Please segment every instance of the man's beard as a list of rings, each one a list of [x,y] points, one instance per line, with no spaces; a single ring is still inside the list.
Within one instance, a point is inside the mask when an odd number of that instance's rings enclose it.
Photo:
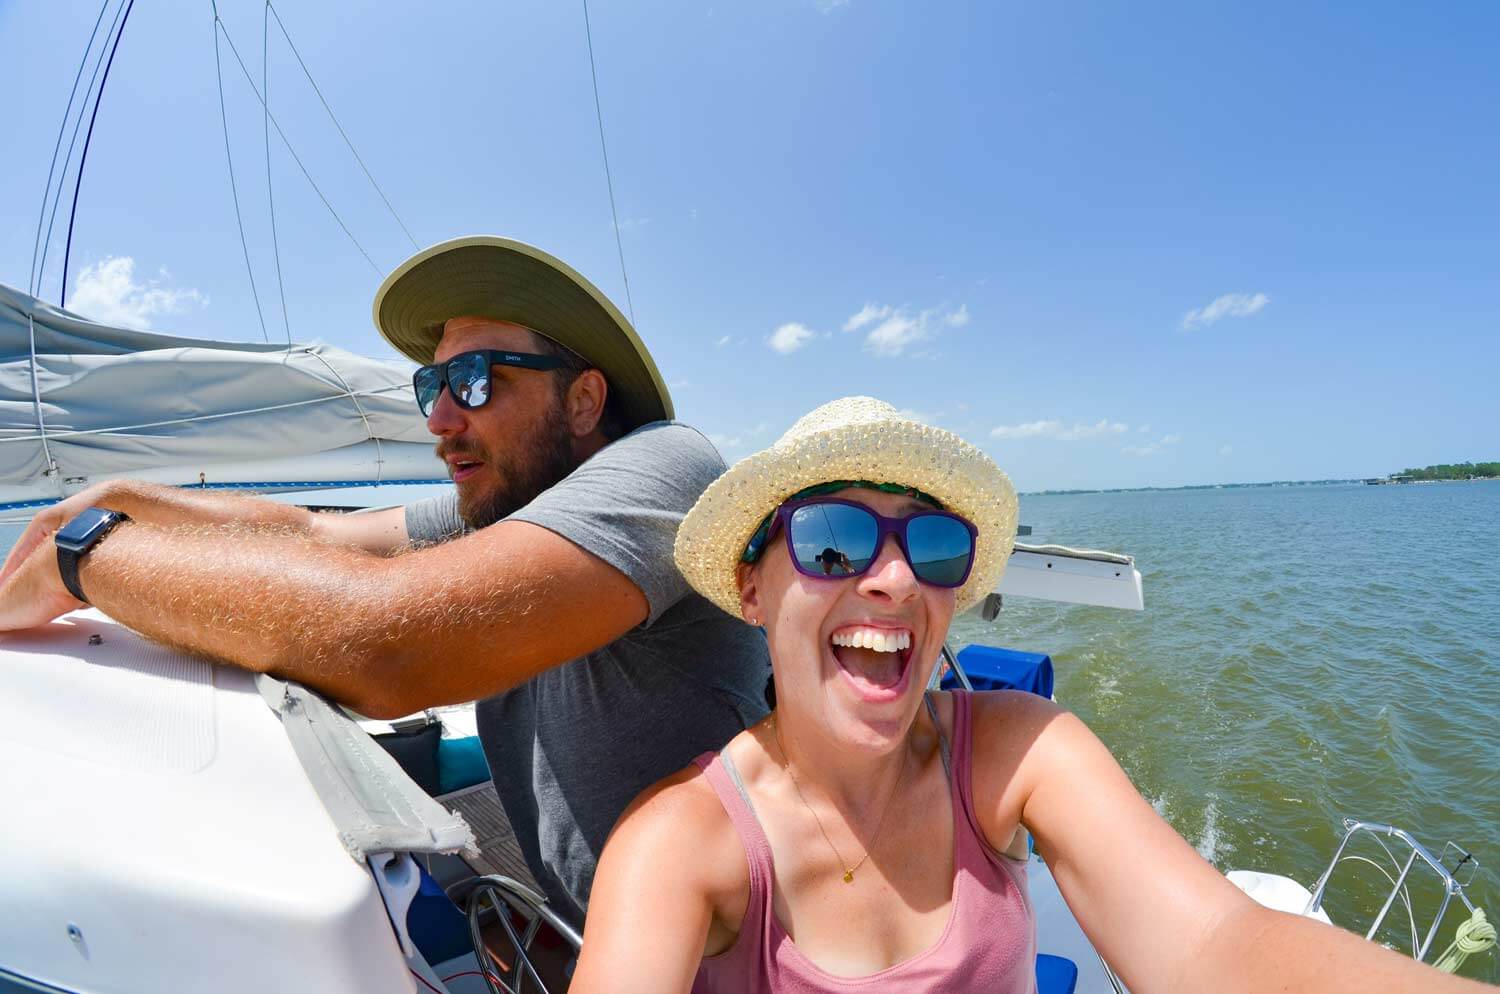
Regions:
[[[463,488],[458,489],[458,514],[469,528],[477,530],[501,520],[523,507],[571,473],[579,464],[573,452],[572,440],[562,403],[555,403],[547,413],[533,425],[527,434],[512,451],[518,454],[503,459],[477,442],[440,443],[435,449],[440,458],[450,455],[472,455],[484,462],[485,470],[496,475],[496,483],[486,491],[465,493]]]

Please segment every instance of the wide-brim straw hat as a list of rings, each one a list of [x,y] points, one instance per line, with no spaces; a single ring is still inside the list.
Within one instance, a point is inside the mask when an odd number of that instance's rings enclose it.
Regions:
[[[772,447],[739,461],[710,485],[679,525],[673,555],[680,573],[695,590],[733,616],[741,613],[736,570],[748,542],[766,516],[797,492],[817,484],[845,480],[895,484],[929,494],[977,526],[975,561],[967,580],[957,593],[956,612],[976,606],[998,584],[1014,545],[1019,501],[1008,477],[985,452],[951,432],[905,417],[889,404],[870,397],[849,397],[827,403],[799,419]]]
[[[446,321],[457,316],[478,316],[517,324],[539,333],[572,350],[604,374],[631,428],[675,417],[672,400],[655,362],[628,320],[600,290],[564,262],[534,246],[503,237],[479,235],[445,241],[421,251],[397,267],[381,284],[373,303],[373,320],[380,334],[401,353],[419,364],[431,364]]]

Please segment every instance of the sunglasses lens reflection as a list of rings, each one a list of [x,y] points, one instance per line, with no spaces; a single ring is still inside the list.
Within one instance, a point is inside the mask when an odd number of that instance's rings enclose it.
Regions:
[[[414,390],[419,409],[424,417],[429,416],[443,385],[441,371],[435,367],[427,366],[419,369],[414,376],[413,382]]]
[[[490,382],[489,369],[485,356],[481,354],[466,354],[455,359],[449,364],[448,373],[450,385],[456,399],[463,407],[471,409],[481,406],[488,401],[490,392]]]
[[[960,585],[966,577],[974,552],[973,539],[968,529],[957,519],[945,515],[926,514],[908,518],[906,538],[913,573],[923,581],[937,586],[952,587]]]
[[[842,504],[816,503],[800,507],[792,512],[788,526],[798,566],[804,573],[834,577],[856,575],[867,568],[877,551],[878,524],[875,518],[863,509]]]

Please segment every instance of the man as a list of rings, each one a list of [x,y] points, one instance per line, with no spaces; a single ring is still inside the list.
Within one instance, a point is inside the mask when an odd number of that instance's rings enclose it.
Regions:
[[[417,398],[456,487],[451,495],[408,507],[355,515],[316,514],[268,501],[126,482],[99,484],[37,516],[0,572],[0,631],[39,625],[88,602],[135,630],[198,655],[307,684],[369,716],[390,717],[437,705],[478,700],[477,721],[495,785],[534,873],[560,912],[581,922],[597,856],[615,819],[636,792],[763,717],[768,666],[763,638],[689,590],[671,562],[676,524],[724,466],[714,448],[695,430],[671,421],[672,403],[654,363],[624,317],[599,291],[562,262],[532,247],[495,237],[449,241],[418,254],[389,275],[375,297],[375,325],[388,342],[424,367],[413,377]],[[82,551],[55,551],[51,533],[70,521],[105,519],[95,506],[127,516]]]

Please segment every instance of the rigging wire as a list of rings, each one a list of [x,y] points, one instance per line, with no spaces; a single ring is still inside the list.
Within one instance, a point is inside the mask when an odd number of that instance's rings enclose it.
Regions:
[[[63,162],[62,172],[58,179],[58,188],[53,200],[47,223],[46,233],[42,240],[40,257],[37,261],[35,296],[39,294],[45,270],[46,258],[50,252],[50,243],[57,216],[67,172],[83,121],[85,112],[96,81],[105,59],[105,51],[124,11],[126,0],[120,1],[94,64],[89,83],[86,89]],[[68,121],[65,115],[64,124]]]
[[[592,40],[587,0],[582,0],[587,42],[597,119],[615,236],[631,323],[635,324],[635,319],[618,218],[607,151]]]
[[[35,300],[39,291],[52,229],[78,129],[103,56],[103,46],[95,64],[73,132],[54,199],[52,183],[63,135],[66,131],[84,66],[88,63],[102,19],[112,0],[104,0],[79,65],[55,144],[35,235],[27,293],[33,298],[27,309],[29,371],[37,430],[45,466],[43,475],[57,479],[59,498],[64,495],[60,469],[51,451],[40,391],[34,318]],[[48,199],[53,200],[52,220],[47,222],[47,241],[42,243],[43,220],[48,216]],[[124,1],[120,2],[110,27],[111,34],[120,17]]]
[[[263,17],[263,40],[262,83],[265,99],[263,103],[263,138],[265,154],[266,180],[270,224],[276,273],[288,349],[292,347],[292,342],[279,249],[272,179],[269,139],[269,116],[268,35],[270,4],[267,0]]]
[[[380,197],[391,215],[406,235],[414,249],[421,248],[373,176],[342,126],[334,114],[331,107],[313,78],[311,73],[291,38],[288,30],[270,0],[266,0],[266,5],[270,12],[271,16],[275,18],[290,48],[327,113],[372,186]]]
[[[214,46],[216,77],[230,183],[237,225],[255,307],[265,342],[269,344],[269,338],[255,280],[247,243],[234,172],[227,120],[227,112],[225,104],[219,43],[220,20],[216,0],[211,0],[214,17]]]
[[[83,69],[86,65],[104,15],[113,0],[104,0],[101,7],[84,53],[75,76],[64,116],[60,124],[58,136],[56,140],[34,238],[34,244],[27,292],[34,297],[39,289],[39,277],[37,271],[37,258],[40,247],[43,224],[46,217],[48,201],[53,198],[52,183],[62,142],[72,111]],[[60,179],[58,190],[60,196],[63,183]]]
[[[325,196],[298,155],[273,114],[266,108],[267,117],[300,170],[323,204],[339,225],[349,239],[364,257],[377,274],[385,275],[383,271],[359,242]],[[249,85],[264,108],[265,101],[230,36],[226,26],[215,13],[216,32],[222,32],[224,38],[241,69]]]
[[[376,459],[376,484],[383,482],[384,455],[381,440],[373,426],[370,417],[359,400],[359,395],[350,385],[340,372],[323,354],[321,350],[310,348],[305,350],[306,354],[318,359],[339,382],[345,393],[353,402],[357,412],[362,421],[368,438],[374,442]],[[292,353],[289,342],[288,357]]]
[[[78,203],[78,197],[90,143],[102,97],[113,62],[135,1],[129,0],[129,4],[125,9],[114,39],[95,100],[78,167],[67,232],[59,306],[65,306],[67,280],[72,238]]]

